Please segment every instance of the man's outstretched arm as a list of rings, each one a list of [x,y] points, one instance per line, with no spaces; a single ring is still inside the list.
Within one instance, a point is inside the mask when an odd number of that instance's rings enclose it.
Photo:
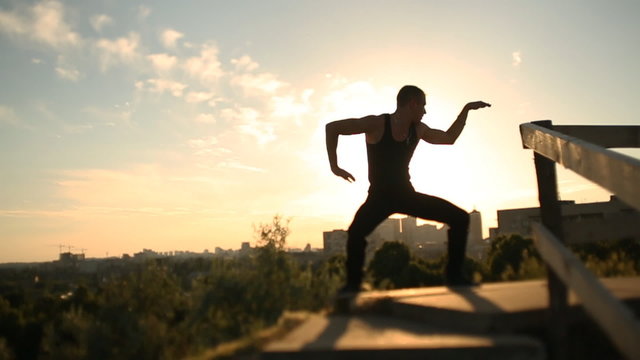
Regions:
[[[469,110],[475,110],[492,106],[484,101],[474,101],[466,104],[454,122],[447,131],[432,129],[425,125],[421,126],[419,136],[422,139],[433,144],[445,144],[449,145],[454,144],[461,133],[466,123]]]
[[[337,155],[338,135],[349,135],[365,133],[371,128],[372,117],[364,117],[366,118],[340,120],[329,123],[325,126],[326,136],[326,145],[331,171],[336,175],[350,182],[355,181],[355,178],[348,172],[338,166]]]

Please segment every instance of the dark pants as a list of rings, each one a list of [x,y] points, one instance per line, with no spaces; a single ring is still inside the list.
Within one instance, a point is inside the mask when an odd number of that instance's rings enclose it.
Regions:
[[[413,188],[400,190],[386,191],[369,190],[369,196],[356,213],[348,231],[346,271],[347,269],[347,286],[359,287],[362,280],[366,242],[365,237],[371,233],[378,225],[392,214],[397,213],[405,214],[428,220],[432,220],[444,223],[449,226],[448,235],[448,260],[445,272],[447,279],[457,278],[461,276],[462,265],[464,261],[469,222],[469,216],[466,211],[443,199],[416,192]]]

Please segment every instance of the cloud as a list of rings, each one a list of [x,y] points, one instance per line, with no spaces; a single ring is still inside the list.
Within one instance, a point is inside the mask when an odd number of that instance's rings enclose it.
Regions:
[[[143,5],[140,5],[138,8],[138,17],[141,19],[145,19],[150,15],[152,10],[148,7]]]
[[[146,85],[145,82],[139,81],[135,84],[136,88],[140,90],[146,90],[153,93],[161,93],[167,92],[171,94],[176,97],[182,97],[184,89],[188,87],[188,85],[172,80],[160,78],[153,78],[146,80]]]
[[[46,44],[54,48],[79,45],[81,41],[80,35],[72,30],[69,24],[64,21],[64,7],[62,3],[52,0],[45,0],[22,11],[11,11],[13,12],[0,11],[0,30],[7,33],[18,36],[24,36],[34,41]]]
[[[267,171],[264,169],[255,167],[244,164],[233,160],[219,162],[218,167],[236,169],[248,171],[253,172],[264,173]]]
[[[195,121],[199,123],[212,124],[216,122],[215,118],[212,114],[206,113],[201,113],[196,116]]]
[[[231,79],[231,85],[239,87],[248,95],[260,96],[261,95],[273,95],[279,90],[289,85],[277,79],[275,75],[267,72],[261,73],[254,73],[253,71],[259,67],[259,64],[253,60],[247,54],[237,59],[232,59],[231,62],[235,67],[235,73]]]
[[[262,73],[260,74],[243,74],[234,76],[231,81],[232,85],[242,88],[245,93],[249,95],[274,94],[278,90],[287,85],[283,82],[279,81],[276,76],[270,73]]]
[[[214,93],[206,92],[197,92],[193,91],[188,93],[185,97],[185,101],[189,103],[199,103],[207,101],[212,99],[214,95]]]
[[[189,147],[195,150],[194,154],[199,156],[213,154],[218,143],[217,137],[213,136],[208,137],[193,139],[189,140],[187,143]]]
[[[273,141],[277,138],[273,124],[262,120],[260,112],[252,108],[244,107],[233,109],[228,108],[221,111],[221,116],[226,120],[232,123],[236,123],[235,128],[239,133],[253,137],[254,137],[259,145],[263,145]]]
[[[147,56],[155,70],[159,72],[166,72],[172,69],[177,63],[177,57],[169,55],[165,53],[159,53],[157,54],[152,54]]]
[[[259,67],[259,64],[251,59],[251,57],[247,55],[245,55],[237,59],[232,59],[231,62],[236,68],[236,70],[241,71],[245,71],[249,72],[255,70]]]
[[[167,48],[175,48],[178,40],[185,36],[184,35],[184,34],[178,31],[169,28],[164,30],[161,35],[161,41],[163,45]]]
[[[522,56],[520,51],[516,51],[512,53],[512,66],[517,68],[522,62]]]
[[[312,89],[308,89],[302,92],[302,101],[298,101],[295,96],[291,95],[283,96],[276,96],[272,98],[272,108],[273,106],[272,116],[287,118],[298,118],[303,115],[308,114],[312,109],[309,100],[314,91]]]
[[[64,68],[59,66],[55,68],[55,70],[59,77],[63,79],[72,81],[73,82],[77,82],[79,79],[81,74],[80,73],[77,69],[71,68]]]
[[[5,124],[15,126],[19,125],[20,121],[13,108],[4,105],[0,105],[0,124]]]
[[[34,64],[38,65],[43,63],[43,60],[39,58],[33,58],[32,57],[31,62]]]
[[[131,125],[131,118],[133,113],[128,102],[122,105],[117,105],[108,108],[92,107],[85,107],[81,112],[88,114],[90,119],[99,125],[112,127],[113,126],[118,126],[123,125],[127,126]]]
[[[100,52],[100,61],[103,70],[107,69],[111,66],[120,62],[129,63],[135,60],[139,55],[137,51],[140,39],[139,34],[132,32],[126,37],[121,37],[114,40],[104,39],[106,38],[101,39],[96,42],[96,47]]]
[[[99,14],[101,15],[96,15],[90,18],[90,23],[96,32],[101,32],[103,28],[107,25],[111,24],[114,20],[112,18],[105,14]]]
[[[64,56],[60,55],[57,59],[57,65],[55,68],[56,73],[60,78],[74,82],[76,82],[81,78],[81,73],[72,65],[68,64]]]
[[[203,45],[202,49],[199,56],[189,58],[185,61],[184,66],[185,71],[191,76],[199,80],[204,84],[211,85],[216,82],[219,78],[223,76],[224,72],[221,67],[221,64],[218,58],[218,49],[212,45]]]

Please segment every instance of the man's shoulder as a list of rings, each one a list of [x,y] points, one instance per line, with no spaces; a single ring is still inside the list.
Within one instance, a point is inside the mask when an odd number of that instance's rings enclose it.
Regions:
[[[389,115],[384,113],[383,114],[373,115],[368,115],[362,118],[368,121],[380,121],[384,119],[384,118]]]

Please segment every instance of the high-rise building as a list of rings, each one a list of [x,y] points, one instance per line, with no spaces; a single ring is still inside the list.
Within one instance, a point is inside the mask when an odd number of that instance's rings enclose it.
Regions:
[[[483,239],[482,232],[482,224],[481,213],[474,209],[470,214],[469,212],[470,220],[469,228],[468,243],[473,244],[481,243]]]

